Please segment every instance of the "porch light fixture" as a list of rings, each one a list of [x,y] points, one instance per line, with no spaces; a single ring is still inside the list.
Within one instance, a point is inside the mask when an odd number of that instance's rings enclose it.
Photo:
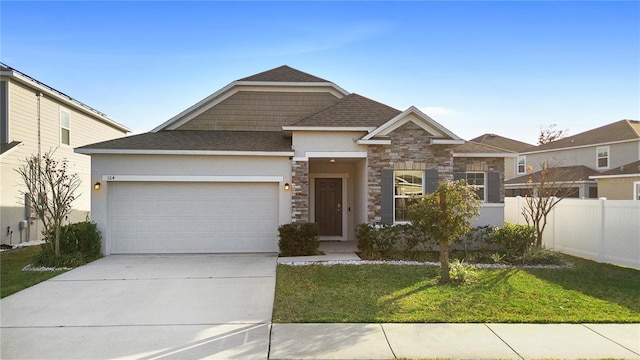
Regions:
[[[287,191],[290,189],[290,185],[289,183],[285,183],[284,186],[284,190],[288,190]]]
[[[331,162],[329,163],[335,163],[336,161],[336,160],[332,158],[333,159],[328,160]]]
[[[95,190],[100,190],[101,187],[101,183],[100,182],[96,182],[93,187],[94,187]]]

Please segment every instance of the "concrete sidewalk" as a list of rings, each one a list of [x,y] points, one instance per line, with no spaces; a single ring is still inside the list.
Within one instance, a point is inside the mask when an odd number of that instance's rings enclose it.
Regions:
[[[640,324],[272,324],[269,359],[392,359],[396,358],[419,359],[432,359],[436,358],[457,359],[597,359],[605,358],[626,359],[640,359]]]

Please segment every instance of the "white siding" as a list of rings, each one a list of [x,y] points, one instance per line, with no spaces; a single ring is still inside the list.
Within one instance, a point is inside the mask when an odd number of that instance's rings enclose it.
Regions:
[[[63,104],[52,96],[45,94],[41,97],[40,109],[41,131],[41,152],[55,151],[55,157],[69,159],[69,172],[78,173],[82,181],[78,199],[74,203],[71,221],[82,221],[90,210],[90,191],[91,187],[90,166],[91,158],[86,155],[74,153],[73,148],[96,142],[104,141],[125,136],[124,132],[79,111],[69,104]],[[36,91],[20,83],[10,80],[8,85],[9,101],[9,119],[10,141],[20,141],[21,145],[0,158],[0,167],[2,174],[0,178],[0,194],[1,228],[5,230],[1,239],[2,244],[11,241],[6,235],[6,229],[10,226],[14,231],[13,244],[19,239],[18,222],[24,219],[23,202],[19,193],[22,188],[21,180],[15,170],[28,157],[38,153],[38,119]],[[71,124],[71,145],[60,145],[60,111],[61,107],[69,111]],[[41,231],[39,222],[34,221],[31,231],[31,239],[39,238]]]
[[[541,165],[546,161],[551,161],[559,166],[570,166],[583,165],[593,169],[597,169],[597,164],[596,149],[600,146],[592,146],[581,148],[530,154],[526,154],[526,158],[527,166],[533,166],[533,172],[540,170]],[[618,167],[636,161],[640,159],[640,140],[609,145],[609,168]]]

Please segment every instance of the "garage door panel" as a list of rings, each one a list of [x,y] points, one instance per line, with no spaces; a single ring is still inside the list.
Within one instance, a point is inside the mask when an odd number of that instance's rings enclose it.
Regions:
[[[109,187],[111,249],[112,253],[186,253],[209,252],[277,252],[278,185],[273,183],[132,183],[111,183]]]

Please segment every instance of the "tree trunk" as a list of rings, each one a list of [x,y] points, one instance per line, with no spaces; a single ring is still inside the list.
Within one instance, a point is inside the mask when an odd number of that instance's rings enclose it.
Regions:
[[[55,225],[55,229],[54,248],[55,256],[60,256],[60,237],[61,225],[57,223]]]
[[[449,262],[448,245],[448,241],[445,239],[440,239],[440,255],[441,269],[440,284],[447,284],[450,282],[449,271]]]
[[[447,284],[450,282],[449,273],[449,263],[448,244],[448,240],[446,237],[440,239],[440,253],[441,271],[440,284]],[[441,192],[439,198],[440,202],[439,204],[442,215],[447,213],[447,200],[445,192]],[[447,234],[447,227],[445,223],[444,229],[444,233]]]

